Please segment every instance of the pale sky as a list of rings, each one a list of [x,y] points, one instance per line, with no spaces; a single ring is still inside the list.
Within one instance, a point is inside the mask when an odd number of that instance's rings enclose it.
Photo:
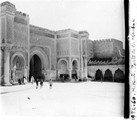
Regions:
[[[92,40],[96,40],[110,38],[114,38],[122,41],[125,42],[124,21],[124,9],[123,0],[8,0],[11,2],[15,5],[17,10],[28,14],[30,18],[30,24],[56,31],[57,30],[66,29],[70,28],[78,31],[83,30],[87,30],[90,34],[89,38]],[[2,0],[3,3],[4,0]]]

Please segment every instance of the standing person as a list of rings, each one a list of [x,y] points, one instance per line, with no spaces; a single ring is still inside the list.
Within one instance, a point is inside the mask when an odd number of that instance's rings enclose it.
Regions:
[[[43,87],[43,81],[44,81],[42,77],[40,80],[40,86]]]
[[[27,82],[27,80],[25,76],[23,78],[23,84],[26,84]]]
[[[52,88],[52,80],[50,78],[49,84],[51,90]]]
[[[18,81],[18,84],[21,85],[21,79],[19,77]]]
[[[31,76],[31,81],[32,85],[34,82],[34,78],[35,77]]]
[[[37,78],[35,79],[36,83],[36,90],[38,87],[39,79]]]

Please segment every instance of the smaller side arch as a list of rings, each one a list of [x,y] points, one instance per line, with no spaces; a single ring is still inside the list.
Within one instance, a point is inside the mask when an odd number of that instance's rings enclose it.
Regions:
[[[24,54],[20,52],[17,52],[12,55],[10,63],[11,63],[11,68],[12,70],[14,66],[13,61],[16,56],[18,56],[22,58],[23,58],[24,62],[24,68],[26,66],[26,62],[25,55]]]
[[[105,71],[104,77],[104,81],[113,81],[113,78],[112,71],[108,69]]]
[[[77,58],[73,58],[71,63],[72,65],[75,60],[77,63],[77,69],[79,70],[80,69],[80,65],[78,59]]]
[[[59,60],[57,64],[57,68],[60,69],[60,65],[61,61],[65,61],[67,64],[67,69],[69,69],[69,64],[67,59],[66,58],[63,58],[59,59]]]
[[[104,80],[103,79],[103,75],[101,70],[99,69],[98,69],[95,74],[95,80],[100,81]]]
[[[117,82],[124,82],[125,77],[123,71],[121,69],[117,69],[114,74],[114,81]]]
[[[27,77],[27,74],[25,66],[26,68],[26,62],[25,55],[21,52],[17,52],[13,54],[11,58],[11,62],[10,60],[11,66],[10,65],[11,69],[11,74],[10,75],[12,81],[13,79],[14,83],[16,81],[17,83],[18,80],[23,78],[23,76]]]
[[[69,68],[68,65],[69,67],[68,62],[66,58],[61,58],[58,62],[57,66],[58,68],[58,78],[61,78],[62,81],[67,80],[69,76],[68,69]]]

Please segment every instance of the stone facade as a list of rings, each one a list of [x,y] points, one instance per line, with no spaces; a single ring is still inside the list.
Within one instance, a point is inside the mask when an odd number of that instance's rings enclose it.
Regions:
[[[1,48],[0,55],[1,56],[0,61],[0,81],[1,85],[10,85],[13,80],[16,84],[18,81],[18,79],[23,79],[21,78],[25,77],[29,79],[31,75],[37,77],[44,73],[46,81],[51,78],[56,79],[61,78],[63,74],[63,76],[70,80],[77,77],[82,79],[87,78],[88,68],[88,61],[92,58],[100,58],[104,57],[108,58],[114,56],[118,56],[120,52],[116,52],[122,50],[122,44],[119,40],[115,40],[93,41],[89,40],[89,33],[86,31],[77,31],[70,29],[61,30],[57,31],[53,31],[43,28],[32,25],[29,22],[29,16],[28,14],[17,11],[15,5],[9,2],[3,2],[0,6],[1,11],[0,17],[1,21],[1,25],[0,48]]]

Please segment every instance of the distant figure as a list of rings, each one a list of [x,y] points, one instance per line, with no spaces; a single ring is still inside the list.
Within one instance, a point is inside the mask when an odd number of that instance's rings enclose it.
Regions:
[[[19,77],[18,82],[20,86],[21,84],[21,79]]]
[[[64,79],[64,74],[62,77],[62,81],[64,82],[65,78]]]
[[[31,81],[32,85],[34,82],[34,78],[35,77],[31,76]]]
[[[51,90],[52,88],[52,80],[50,78],[49,84]]]
[[[44,81],[41,77],[40,82],[40,86],[43,87],[43,81]]]
[[[24,76],[22,81],[22,85],[23,84],[27,83],[27,80],[25,76]]]
[[[35,79],[36,85],[36,90],[38,87],[39,79],[37,78]]]

